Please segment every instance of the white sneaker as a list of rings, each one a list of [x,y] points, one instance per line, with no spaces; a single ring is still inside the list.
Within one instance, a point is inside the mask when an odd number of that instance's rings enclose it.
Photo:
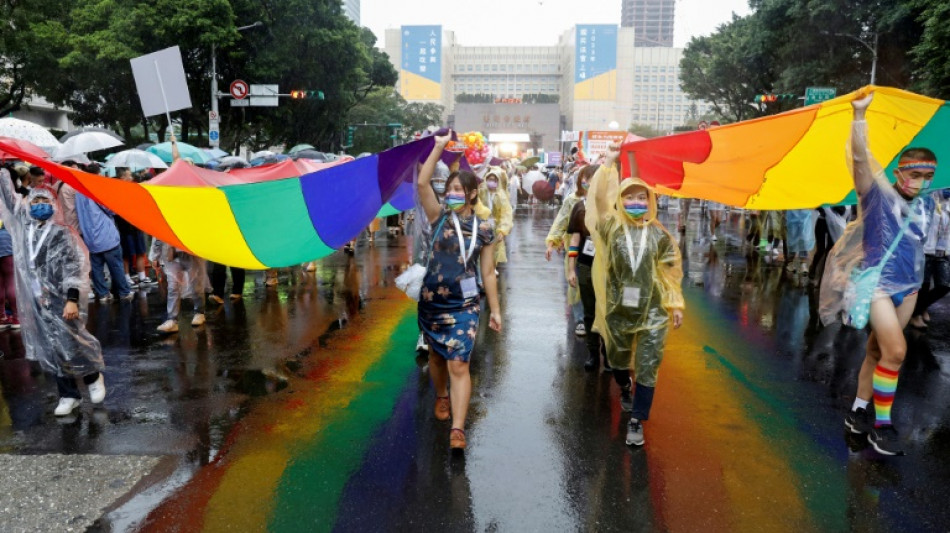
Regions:
[[[192,321],[191,324],[196,327],[201,326],[205,324],[205,315],[201,313],[199,313],[194,316]]]
[[[75,408],[79,406],[81,402],[80,400],[73,398],[60,398],[59,402],[57,406],[54,411],[54,416],[67,416],[71,414]]]
[[[90,397],[90,401],[94,404],[99,404],[103,402],[106,394],[106,390],[103,375],[100,373],[99,377],[96,382],[88,385],[88,389]]]
[[[168,320],[156,328],[157,330],[164,333],[174,333],[179,331],[179,327],[177,321],[173,320]]]

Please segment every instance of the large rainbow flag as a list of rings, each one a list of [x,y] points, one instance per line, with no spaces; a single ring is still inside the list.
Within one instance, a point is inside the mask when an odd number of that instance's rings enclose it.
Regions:
[[[706,199],[742,208],[773,210],[813,208],[823,204],[854,203],[853,186],[847,154],[852,118],[851,100],[871,90],[875,96],[867,114],[872,155],[890,178],[898,156],[907,146],[922,146],[932,149],[941,161],[950,162],[950,112],[947,102],[892,88],[869,86],[861,90],[818,104],[776,115],[705,130],[624,143],[621,156],[624,175],[630,175],[627,154],[635,153],[641,178],[655,186],[658,192],[681,197]],[[932,187],[950,188],[950,171],[938,171]]]

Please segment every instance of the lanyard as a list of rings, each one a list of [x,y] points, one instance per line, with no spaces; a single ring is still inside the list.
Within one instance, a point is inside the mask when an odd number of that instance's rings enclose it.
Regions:
[[[455,212],[452,212],[452,217],[460,244],[460,253],[463,260],[463,265],[467,263],[474,253],[477,237],[476,231],[478,226],[478,218],[473,213],[472,232],[471,243],[467,254],[466,254],[463,234],[458,217]]]
[[[38,241],[34,244],[34,236],[36,224],[29,224],[28,241],[28,247],[30,262],[30,266],[35,266],[35,260],[40,250],[52,227],[52,223],[47,223],[46,228],[40,236]]]
[[[632,238],[630,232],[629,225],[623,224],[625,235],[627,248],[629,253],[629,257],[631,261],[632,273],[635,274],[638,270],[642,261],[645,250],[647,237],[648,227],[644,226],[642,229],[642,234],[639,251],[635,258],[634,254]]]

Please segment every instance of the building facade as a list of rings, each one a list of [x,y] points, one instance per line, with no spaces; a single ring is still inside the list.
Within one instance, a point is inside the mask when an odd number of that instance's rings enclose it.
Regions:
[[[399,73],[397,91],[408,101],[440,104],[445,108],[445,122],[459,130],[479,130],[490,138],[493,133],[531,138],[531,145],[541,144],[545,150],[556,149],[559,131],[624,130],[634,124],[650,124],[662,133],[670,132],[692,118],[702,116],[708,107],[703,102],[693,102],[680,90],[678,75],[682,49],[658,47],[637,47],[635,28],[595,24],[576,26],[566,31],[551,46],[465,46],[457,42],[454,33],[439,26],[406,26],[385,31],[385,50]],[[541,112],[552,116],[539,119]],[[518,120],[531,116],[531,121]]]
[[[358,26],[361,26],[360,4],[360,0],[342,0],[343,10],[345,15]]]
[[[675,0],[622,0],[621,21],[621,26],[634,28],[636,36],[635,42],[637,47],[673,47]]]

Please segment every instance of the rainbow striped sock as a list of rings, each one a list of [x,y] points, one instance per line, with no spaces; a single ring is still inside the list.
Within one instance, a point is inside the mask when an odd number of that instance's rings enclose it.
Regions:
[[[899,371],[895,370],[891,370],[878,365],[875,369],[873,376],[873,401],[875,409],[875,427],[879,427],[891,424],[891,410],[897,385]]]

